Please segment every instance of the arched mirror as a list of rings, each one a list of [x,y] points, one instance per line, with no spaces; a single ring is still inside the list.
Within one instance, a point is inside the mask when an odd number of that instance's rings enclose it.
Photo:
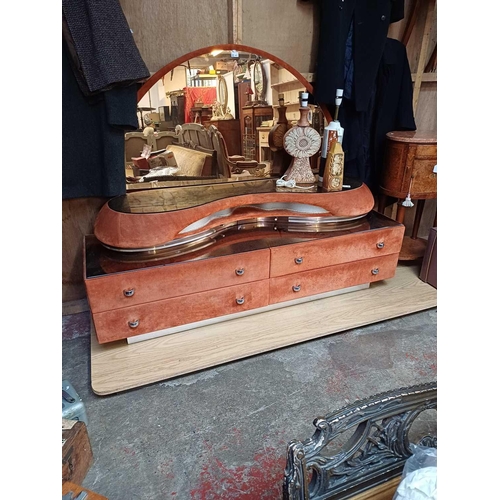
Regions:
[[[225,78],[219,74],[217,84],[217,91],[218,103],[220,103],[220,114],[221,118],[225,118],[229,114],[231,113],[231,109],[228,106],[228,87]]]
[[[258,59],[253,66],[253,80],[255,88],[256,102],[263,104],[267,104],[265,97],[267,85],[266,76],[261,63]]]
[[[286,170],[290,161],[282,147],[269,144],[269,132],[279,119],[291,126],[299,119],[299,93],[307,90],[312,97],[312,74],[302,74],[286,62],[262,50],[247,46],[231,44],[224,44],[196,50],[165,65],[143,84],[138,93],[138,117],[140,130],[125,135],[125,163],[128,190],[212,182],[216,183],[239,180],[278,177]],[[311,116],[318,119],[312,124],[321,134],[326,120],[330,119],[327,110],[315,104],[313,97],[310,101]],[[146,125],[143,118],[147,113],[152,122],[153,134],[145,135]],[[160,156],[152,162],[148,152]],[[159,175],[159,167],[165,167]],[[151,163],[156,166],[152,171]]]

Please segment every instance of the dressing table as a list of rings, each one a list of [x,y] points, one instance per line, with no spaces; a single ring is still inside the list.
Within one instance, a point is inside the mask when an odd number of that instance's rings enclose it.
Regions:
[[[334,193],[276,193],[274,179],[266,179],[139,191],[111,199],[101,210],[96,220],[94,234],[85,237],[85,283],[98,343],[106,343],[124,339],[129,341],[144,340],[196,327],[206,321],[222,321],[272,308],[284,307],[327,294],[362,286],[394,277],[405,226],[372,210],[374,202],[372,194],[364,184],[350,180],[350,187]]]

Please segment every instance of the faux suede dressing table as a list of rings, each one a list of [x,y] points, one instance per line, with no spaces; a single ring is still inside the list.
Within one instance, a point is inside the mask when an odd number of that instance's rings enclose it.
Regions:
[[[211,201],[180,209],[197,186],[139,191],[111,200],[103,208],[96,221],[95,234],[85,237],[85,282],[92,315],[91,358],[92,390],[99,395],[107,395],[200,370],[268,351],[436,306],[436,289],[418,279],[418,269],[397,265],[404,231],[404,225],[372,210],[373,198],[367,186],[352,183],[353,189],[332,193],[275,193],[274,179],[219,183],[223,190],[239,190],[241,194],[223,197],[216,185],[201,186]],[[149,231],[153,226],[165,229],[164,248],[124,248],[127,242],[133,246],[148,245],[163,233]],[[361,216],[347,215],[354,207],[367,214]],[[164,220],[162,224],[151,222],[160,217],[169,217],[172,224]],[[109,206],[117,208],[129,206],[125,213],[115,210]],[[340,203],[349,196],[354,203]],[[174,198],[179,205],[170,205]]]
[[[85,282],[98,342],[105,343],[126,339],[133,340],[157,337],[195,327],[206,320],[219,321],[270,308],[283,307],[332,292],[345,291],[394,276],[405,226],[372,210],[373,198],[366,185],[350,181],[350,187],[335,193],[275,193],[275,180],[263,180],[136,192],[112,199],[102,209],[95,223],[95,236],[85,237]]]
[[[106,202],[95,221],[94,234],[84,237],[84,279],[92,317],[91,354],[92,388],[96,394],[106,395],[178,376],[286,346],[435,306],[436,290],[418,279],[418,272],[397,267],[404,233],[404,225],[374,211],[374,199],[368,187],[356,180],[344,179],[345,188],[337,192],[277,192],[276,179],[252,176],[250,180],[238,180],[225,174],[222,179],[181,186],[181,180],[159,189],[135,190]],[[201,49],[168,64],[149,79],[138,92],[139,101],[156,81],[187,60],[221,49],[257,54],[278,64],[272,71],[286,69],[309,93],[313,90],[309,81],[284,61],[260,50],[240,45],[222,45]],[[325,120],[330,121],[330,115],[324,110]]]

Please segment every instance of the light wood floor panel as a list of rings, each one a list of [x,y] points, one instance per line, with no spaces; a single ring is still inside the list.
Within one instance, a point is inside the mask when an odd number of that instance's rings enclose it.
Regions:
[[[125,340],[110,344],[99,344],[92,328],[91,337],[91,377],[93,391],[99,395],[106,395],[134,388],[286,346],[401,316],[437,306],[437,290],[418,279],[419,267],[405,265],[398,265],[395,277],[389,280],[373,283],[370,288],[314,301],[194,329],[130,345]]]

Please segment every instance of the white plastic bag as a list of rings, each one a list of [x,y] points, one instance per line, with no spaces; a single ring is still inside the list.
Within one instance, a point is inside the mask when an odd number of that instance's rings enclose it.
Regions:
[[[402,479],[392,500],[437,500],[437,448],[419,446],[411,444],[413,454],[406,462],[403,470]]]

